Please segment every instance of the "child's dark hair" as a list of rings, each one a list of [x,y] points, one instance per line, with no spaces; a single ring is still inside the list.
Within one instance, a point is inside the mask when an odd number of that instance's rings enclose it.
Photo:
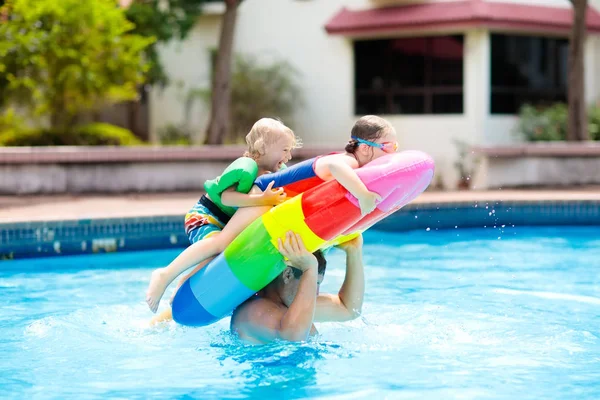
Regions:
[[[369,141],[375,141],[386,133],[393,130],[393,128],[389,122],[380,117],[372,115],[368,115],[360,118],[354,125],[351,131],[351,136]],[[351,138],[344,150],[348,153],[354,154],[360,143],[356,140]]]

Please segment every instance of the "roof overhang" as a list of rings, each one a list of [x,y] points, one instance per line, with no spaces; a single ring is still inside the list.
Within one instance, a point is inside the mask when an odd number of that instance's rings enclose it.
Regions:
[[[402,31],[460,29],[475,27],[485,27],[489,29],[529,32],[545,32],[564,35],[570,31],[573,19],[573,11],[571,7],[565,8],[474,0],[466,1],[439,1],[401,6],[355,10],[342,9],[326,23],[325,29],[329,34],[346,35],[363,35]],[[600,32],[600,14],[590,6],[587,13],[587,31],[594,33]]]

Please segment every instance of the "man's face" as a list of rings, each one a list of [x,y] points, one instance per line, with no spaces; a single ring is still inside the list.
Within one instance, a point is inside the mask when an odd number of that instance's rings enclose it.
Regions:
[[[298,291],[301,276],[303,275],[302,271],[296,268],[291,266],[287,266],[283,272],[281,277],[283,284],[280,290],[280,296],[286,306],[289,307],[292,303]],[[317,296],[319,293],[319,289],[320,285],[324,278],[324,274],[319,274],[317,278]]]

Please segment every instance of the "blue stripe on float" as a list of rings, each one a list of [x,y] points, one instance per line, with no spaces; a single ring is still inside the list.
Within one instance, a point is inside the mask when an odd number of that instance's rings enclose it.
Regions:
[[[263,192],[271,181],[275,181],[273,188],[288,186],[289,184],[298,182],[305,179],[311,178],[316,176],[313,167],[315,157],[293,165],[285,169],[273,173],[262,175],[255,180],[254,184],[258,186]]]
[[[236,307],[255,293],[238,280],[231,270],[224,256],[224,252],[213,260],[204,268],[189,279],[191,290],[195,298],[202,305],[205,310],[219,319],[231,313],[235,307]]]
[[[178,324],[189,326],[204,326],[218,321],[218,318],[211,314],[198,302],[193,293],[190,286],[190,280],[188,279],[178,290],[172,302],[172,312],[173,318]]]

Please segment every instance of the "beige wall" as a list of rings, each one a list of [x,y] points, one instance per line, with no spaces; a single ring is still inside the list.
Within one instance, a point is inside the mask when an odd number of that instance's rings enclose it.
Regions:
[[[336,35],[328,35],[324,28],[326,22],[342,8],[360,9],[389,4],[393,0],[333,0],[311,1],[271,0],[246,0],[240,6],[235,41],[235,52],[257,55],[267,60],[281,58],[295,66],[301,74],[300,81],[306,105],[296,111],[293,128],[308,144],[343,145],[348,138],[350,128],[357,117],[353,114],[354,82],[352,39]],[[438,173],[442,174],[446,186],[453,187],[457,177],[453,165],[456,154],[453,139],[461,139],[473,144],[508,144],[519,139],[511,133],[516,120],[513,116],[489,116],[490,48],[488,31],[484,29],[472,29],[467,32],[465,41],[464,114],[459,116],[405,116],[399,115],[387,116],[396,126],[403,148],[417,148],[433,154],[438,164]],[[209,87],[209,49],[217,45],[220,17],[216,15],[202,16],[188,41],[182,44],[168,46],[161,52],[173,81],[182,80],[186,87]],[[168,122],[182,122],[184,90],[177,91],[173,85],[162,94],[152,93],[151,128],[154,133]],[[590,101],[600,95],[600,80],[596,77],[600,62],[600,41],[594,36],[587,44],[586,72],[587,96]],[[208,107],[198,103],[194,110],[192,124],[198,135],[203,134],[207,121]],[[521,0],[518,2],[569,7],[569,0]],[[409,0],[398,0],[401,5]]]
[[[203,15],[199,20],[186,41],[182,42],[173,42],[167,46],[161,47],[160,56],[171,82],[165,89],[153,88],[150,97],[150,123],[151,137],[156,138],[159,130],[169,123],[179,124],[184,122],[184,103],[186,93],[193,88],[210,88],[210,49],[217,48],[221,19],[220,15]],[[197,101],[191,113],[190,126],[197,137],[202,136],[206,127],[209,110],[202,102]]]
[[[353,54],[351,41],[343,37],[328,35],[324,28],[327,21],[345,4],[356,7],[364,6],[368,1],[349,1],[337,0],[315,1],[247,0],[240,7],[238,34],[236,38],[236,48],[238,52],[262,55],[266,59],[279,57],[288,61],[301,72],[300,82],[305,100],[305,106],[296,112],[294,128],[306,143],[317,143],[330,144],[341,143],[346,139],[353,120]],[[269,14],[277,17],[265,18],[265,9],[269,9]]]

